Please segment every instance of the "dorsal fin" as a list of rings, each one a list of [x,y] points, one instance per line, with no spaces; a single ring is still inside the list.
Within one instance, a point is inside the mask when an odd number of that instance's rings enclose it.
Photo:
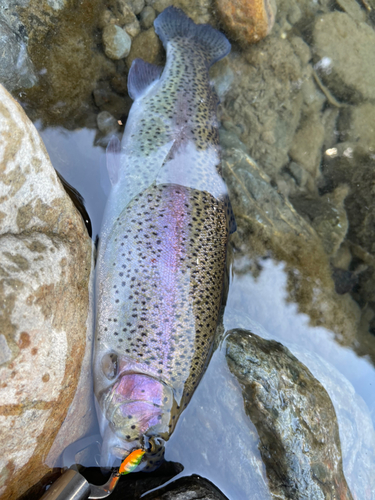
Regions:
[[[132,63],[128,76],[128,92],[130,97],[134,100],[141,96],[148,87],[154,82],[159,79],[161,74],[163,70],[163,67],[152,64],[146,62],[141,59],[137,58]]]

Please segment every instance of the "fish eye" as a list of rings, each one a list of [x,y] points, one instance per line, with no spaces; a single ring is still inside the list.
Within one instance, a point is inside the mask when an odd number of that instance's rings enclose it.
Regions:
[[[117,354],[112,352],[113,353],[107,353],[107,354],[103,356],[101,364],[102,370],[105,376],[110,380],[114,379],[117,375],[118,371],[118,358]]]

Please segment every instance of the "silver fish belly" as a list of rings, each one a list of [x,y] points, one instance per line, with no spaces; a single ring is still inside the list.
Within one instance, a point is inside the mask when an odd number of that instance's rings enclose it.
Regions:
[[[196,25],[180,10],[169,7],[155,20],[155,30],[167,50],[167,62],[164,70],[136,59],[129,73],[128,83],[129,93],[134,100],[121,144],[119,167],[110,167],[111,188],[102,225],[97,263],[96,302],[97,309],[94,358],[94,389],[98,416],[103,440],[100,465],[108,467],[118,464],[132,449],[141,448],[147,451],[140,468],[151,470],[158,466],[163,456],[165,442],[173,431],[179,416],[188,403],[207,365],[211,352],[221,301],[228,237],[235,229],[226,187],[221,175],[216,113],[217,99],[209,83],[208,70],[212,63],[228,54],[230,46],[224,35],[207,25]]]

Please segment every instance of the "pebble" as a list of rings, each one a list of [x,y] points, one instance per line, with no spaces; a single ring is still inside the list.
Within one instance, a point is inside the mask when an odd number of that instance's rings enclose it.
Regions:
[[[131,38],[137,37],[136,36],[140,33],[141,29],[140,24],[137,18],[133,22],[124,26],[124,29],[128,34]]]
[[[150,6],[146,6],[141,13],[140,17],[141,25],[144,29],[148,29],[152,26],[155,19],[156,15],[154,8]]]
[[[106,111],[101,111],[97,116],[97,125],[100,131],[107,135],[111,134],[112,133],[113,134],[118,131],[119,125],[117,121],[110,113]]]
[[[219,16],[226,28],[232,35],[234,39],[244,45],[257,42],[269,34],[273,27],[277,8],[274,0],[216,0],[216,5]]]
[[[127,32],[118,26],[114,25],[107,25],[103,30],[103,40],[105,55],[111,59],[116,60],[121,59],[125,57],[129,54],[131,47],[131,39]]]

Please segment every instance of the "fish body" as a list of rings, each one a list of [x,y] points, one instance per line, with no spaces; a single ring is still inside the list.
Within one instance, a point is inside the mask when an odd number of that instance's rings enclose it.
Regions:
[[[150,471],[161,462],[165,443],[173,431],[179,416],[188,403],[202,375],[210,357],[221,302],[228,236],[235,228],[225,184],[221,175],[217,119],[216,115],[217,99],[209,83],[208,69],[212,63],[228,54],[231,46],[224,35],[208,25],[197,25],[180,10],[169,7],[155,21],[155,29],[167,50],[167,62],[164,70],[136,59],[129,73],[128,82],[129,93],[134,100],[121,144],[119,167],[109,162],[109,173],[112,185],[103,220],[97,262],[96,303],[97,312],[94,357],[94,389],[98,416],[103,440],[100,465],[108,467],[120,462],[132,449],[140,448],[146,451],[141,465]]]

